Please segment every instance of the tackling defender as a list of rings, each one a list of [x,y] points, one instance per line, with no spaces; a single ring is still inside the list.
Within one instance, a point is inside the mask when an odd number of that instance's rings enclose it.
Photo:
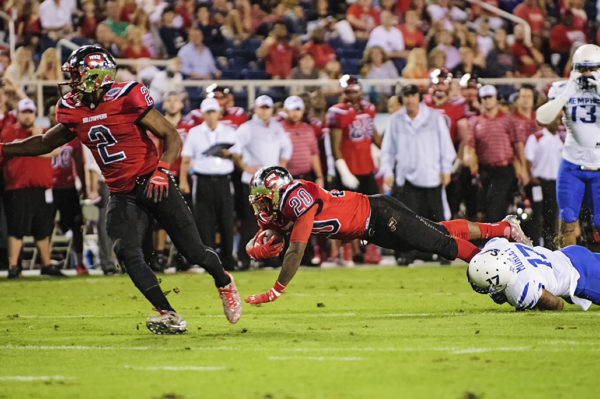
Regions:
[[[310,234],[326,235],[336,239],[362,239],[383,247],[403,251],[414,249],[436,253],[448,259],[460,258],[468,262],[480,250],[467,240],[483,238],[508,237],[515,241],[530,244],[529,240],[522,231],[516,218],[509,216],[499,223],[475,223],[464,220],[458,220],[436,223],[414,213],[400,201],[390,196],[377,195],[369,196],[350,191],[328,191],[309,181],[293,179],[289,172],[283,167],[276,166],[263,168],[256,172],[250,184],[251,194],[249,199],[254,209],[261,229],[248,245],[248,254],[256,259],[263,259],[279,255],[284,244],[275,242],[275,236],[264,242],[263,230],[270,229],[289,236],[289,246],[285,254],[282,269],[273,288],[267,292],[246,298],[246,302],[256,304],[274,301],[280,296],[299,268]]]
[[[72,90],[59,100],[57,106],[57,119],[59,123],[43,135],[12,143],[0,144],[0,156],[29,156],[47,153],[77,137],[91,150],[105,178],[111,193],[107,211],[108,232],[114,243],[114,250],[120,262],[126,269],[133,282],[160,314],[147,319],[146,326],[155,334],[178,334],[187,331],[187,324],[173,309],[160,288],[158,280],[144,260],[142,241],[148,231],[151,217],[155,217],[168,233],[175,245],[191,263],[203,266],[213,277],[221,298],[227,319],[232,323],[238,322],[241,312],[241,303],[233,278],[224,270],[216,253],[202,243],[192,215],[169,172],[169,167],[177,158],[182,143],[177,131],[153,106],[153,101],[144,85],[134,82],[114,83],[116,65],[111,53],[98,46],[84,46],[72,52],[62,69],[71,76],[71,81],[59,84],[59,90],[66,84]],[[164,152],[159,160],[156,148],[148,136],[147,130],[164,141]]]
[[[600,304],[600,253],[594,253],[583,247],[575,245],[556,251],[552,251],[543,247],[533,247],[517,243],[509,243],[506,239],[496,238],[488,242],[479,254],[475,255],[468,266],[467,273],[468,280],[475,291],[482,294],[489,294],[496,303],[501,304],[507,302],[518,310],[534,309],[543,310],[562,310],[564,306],[563,299],[579,306],[584,310],[588,309],[591,303]]]
[[[597,110],[600,105],[600,47],[588,43],[578,48],[573,55],[572,62],[573,67],[569,80],[553,83],[548,95],[551,100],[536,110],[536,119],[541,126],[549,126],[564,108],[563,122],[568,130],[557,180],[557,199],[559,211],[559,246],[575,245],[580,232],[578,221],[582,202],[585,198],[593,215],[594,237],[595,244],[600,244],[600,236],[597,231],[600,227],[600,119]]]

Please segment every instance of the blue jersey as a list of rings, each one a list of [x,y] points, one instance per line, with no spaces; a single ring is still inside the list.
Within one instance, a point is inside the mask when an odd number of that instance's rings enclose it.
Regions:
[[[589,300],[575,296],[577,285],[580,275],[571,263],[570,259],[562,251],[552,251],[543,247],[531,247],[517,243],[512,243],[504,238],[496,238],[489,241],[481,251],[485,251],[494,249],[506,252],[512,260],[515,266],[515,273],[504,291],[507,301],[517,309],[531,309],[535,307],[542,294],[542,288],[556,296],[567,298],[585,310],[592,304]]]

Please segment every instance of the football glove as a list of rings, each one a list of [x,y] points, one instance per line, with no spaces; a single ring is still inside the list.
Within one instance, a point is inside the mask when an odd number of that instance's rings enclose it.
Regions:
[[[247,252],[250,257],[255,260],[267,259],[275,257],[279,255],[283,249],[284,244],[283,242],[275,243],[277,236],[273,235],[269,241],[265,243],[261,243],[260,241],[262,238],[260,235],[261,231],[255,241],[255,245],[248,249]]]
[[[154,202],[160,202],[164,198],[168,197],[169,179],[169,163],[162,161],[160,161],[157,166],[156,170],[154,172],[150,177],[147,186],[146,193],[146,197],[153,199]]]
[[[264,293],[249,296],[244,301],[251,304],[257,304],[271,302],[275,301],[283,292],[287,286],[282,285],[277,280],[273,287],[268,291]]]

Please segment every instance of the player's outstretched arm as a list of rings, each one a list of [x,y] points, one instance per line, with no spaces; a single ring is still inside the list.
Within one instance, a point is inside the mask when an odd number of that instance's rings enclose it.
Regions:
[[[173,164],[178,157],[182,145],[180,137],[173,125],[159,112],[155,109],[150,109],[138,123],[164,141],[164,151],[160,159],[160,160],[169,164],[169,165]]]
[[[275,301],[281,295],[298,270],[308,242],[311,234],[317,207],[313,205],[309,210],[297,219],[292,230],[290,238],[290,244],[285,254],[281,271],[273,288],[265,293],[249,296],[246,300],[247,303],[256,304]]]
[[[536,305],[539,310],[548,310],[561,311],[564,307],[564,303],[563,299],[559,297],[552,294],[546,290],[542,288],[542,294]]]
[[[61,123],[49,129],[44,135],[35,135],[23,140],[9,143],[0,143],[0,158],[3,156],[36,156],[49,153],[56,148],[61,146],[74,139],[77,136]]]

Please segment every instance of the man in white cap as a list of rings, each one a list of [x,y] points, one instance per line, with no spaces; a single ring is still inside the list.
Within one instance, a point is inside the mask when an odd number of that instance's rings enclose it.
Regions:
[[[515,118],[511,115],[503,113],[499,108],[496,88],[491,85],[485,85],[479,89],[479,96],[481,104],[481,115],[474,117],[470,124],[470,129],[465,151],[465,163],[470,166],[473,152],[477,157],[479,163],[472,166],[472,173],[480,175],[483,186],[485,200],[483,206],[486,214],[484,221],[491,221],[500,220],[505,214],[514,193],[515,176],[523,185],[527,184],[529,179],[524,154],[524,142]]]
[[[42,264],[41,275],[62,276],[60,269],[51,265],[50,252],[50,237],[54,226],[53,219],[54,211],[52,198],[53,172],[51,157],[60,153],[56,152],[37,157],[4,158],[3,167],[5,186],[5,198],[8,240],[9,279],[19,278],[21,271],[21,267],[18,262],[22,247],[22,240],[24,235],[33,235],[40,254]],[[0,136],[0,142],[8,143],[42,133],[42,129],[34,126],[36,106],[31,99],[23,99],[18,102],[17,109],[17,123],[6,126]]]
[[[192,207],[197,226],[202,240],[207,245],[214,248],[217,228],[221,233],[221,251],[220,256],[225,270],[233,270],[234,266],[233,253],[233,199],[230,188],[231,174],[234,168],[233,162],[220,156],[220,149],[227,148],[234,144],[236,134],[234,129],[226,124],[219,122],[222,110],[217,99],[213,98],[205,98],[201,104],[201,111],[205,122],[190,130],[182,151],[182,161],[180,173],[180,188],[183,194],[192,194]],[[192,174],[192,189],[189,185],[188,179],[183,177]]]
[[[239,127],[236,133],[236,142],[229,152],[242,171],[242,195],[247,199],[250,193],[249,185],[254,173],[263,167],[279,165],[285,167],[292,156],[292,143],[282,126],[273,116],[273,100],[268,95],[261,95],[255,99],[254,115],[250,120]],[[246,243],[257,233],[258,228],[252,207],[246,203],[242,217],[242,227],[238,249],[238,260],[243,268],[248,268],[250,260],[245,249]]]

